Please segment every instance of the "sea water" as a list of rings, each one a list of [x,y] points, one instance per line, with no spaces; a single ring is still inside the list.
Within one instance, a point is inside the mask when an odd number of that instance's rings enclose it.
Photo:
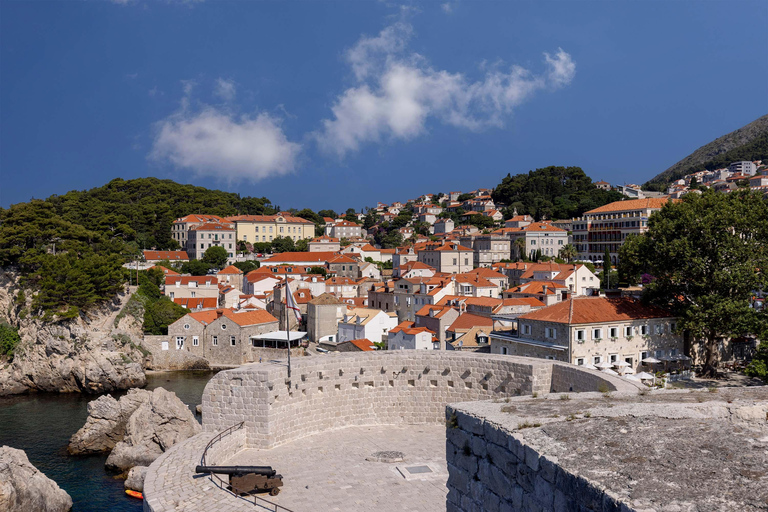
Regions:
[[[93,395],[39,393],[0,399],[0,444],[24,450],[32,464],[72,496],[74,512],[106,511],[125,512],[142,511],[142,501],[128,496],[124,493],[124,481],[107,472],[104,467],[107,455],[75,456],[68,455],[67,448],[70,437],[85,424],[87,416],[87,403],[97,397]],[[204,387],[215,373],[198,371],[154,373],[147,375],[147,390],[161,387],[174,392],[194,412],[196,405],[200,403]],[[112,393],[117,398],[125,393]]]

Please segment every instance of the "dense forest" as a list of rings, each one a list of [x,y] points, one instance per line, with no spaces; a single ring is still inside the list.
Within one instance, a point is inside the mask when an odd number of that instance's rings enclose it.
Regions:
[[[515,210],[521,215],[528,214],[538,220],[550,219],[554,220],[571,218],[608,203],[624,199],[623,195],[615,191],[607,191],[596,188],[590,178],[578,167],[565,167],[551,166],[515,176],[507,175],[491,194],[494,202],[505,205],[502,212],[506,218],[510,218]]]
[[[692,173],[704,170],[712,170],[726,167],[731,163],[739,161],[768,160],[768,115],[766,115],[741,128],[723,136],[701,147],[694,152],[644,184],[643,188],[647,190],[665,191],[670,183]]]
[[[13,205],[7,209],[0,209],[0,267],[16,266],[22,275],[22,284],[37,291],[31,306],[32,313],[41,313],[48,319],[55,314],[60,318],[74,318],[82,309],[113,297],[126,281],[126,272],[120,265],[136,256],[142,248],[173,249],[179,246],[171,237],[171,224],[177,218],[190,213],[205,213],[219,215],[252,214],[269,214],[277,212],[266,198],[241,197],[237,194],[202,188],[154,178],[128,180],[116,179],[101,187]]]

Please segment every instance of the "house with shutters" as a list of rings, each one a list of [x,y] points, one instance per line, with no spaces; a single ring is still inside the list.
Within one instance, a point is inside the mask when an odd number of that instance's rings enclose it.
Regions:
[[[416,327],[414,322],[404,321],[389,331],[388,337],[387,350],[439,350],[440,346],[439,342],[434,336],[435,333],[425,327]]]
[[[639,369],[642,360],[651,356],[657,359],[682,355],[684,346],[682,333],[677,330],[677,318],[667,311],[630,298],[574,297],[553,305],[519,316],[517,330],[491,333],[491,353],[556,359],[578,365],[603,363],[618,364],[627,363],[632,369]]]

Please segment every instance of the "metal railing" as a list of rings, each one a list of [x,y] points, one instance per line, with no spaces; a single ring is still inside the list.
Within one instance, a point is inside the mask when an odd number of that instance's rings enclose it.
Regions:
[[[271,510],[275,512],[295,512],[283,506],[256,495],[250,494],[235,487],[215,473],[208,473],[208,475],[216,486],[237,498],[245,501],[250,502],[249,498],[253,498],[253,504],[267,510]],[[200,466],[206,466],[206,456],[208,451],[215,443],[219,442],[222,438],[243,427],[245,422],[241,422],[220,432],[209,441],[206,446],[201,457]]]

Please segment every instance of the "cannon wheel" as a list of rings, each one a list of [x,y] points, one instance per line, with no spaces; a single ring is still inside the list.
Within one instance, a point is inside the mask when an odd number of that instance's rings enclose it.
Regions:
[[[272,488],[269,493],[271,497],[272,496],[276,496],[279,494],[280,490],[279,488],[275,487],[276,488]]]

